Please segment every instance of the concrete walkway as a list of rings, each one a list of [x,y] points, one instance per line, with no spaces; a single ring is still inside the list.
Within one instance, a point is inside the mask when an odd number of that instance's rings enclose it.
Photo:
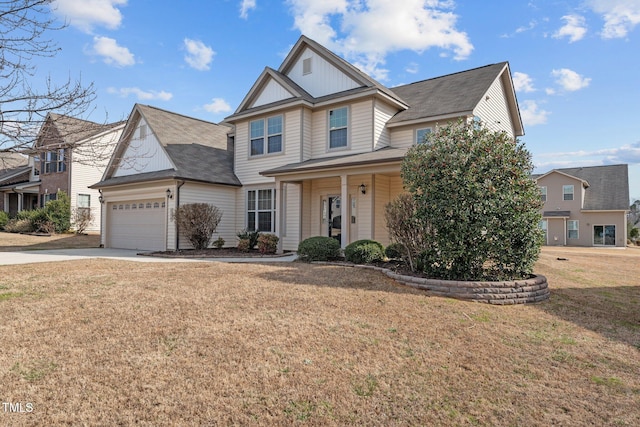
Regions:
[[[24,251],[16,252],[0,252],[0,265],[8,265],[49,262],[96,258],[115,259],[127,261],[144,262],[219,262],[244,263],[277,262],[290,262],[296,259],[298,255],[294,254],[281,257],[268,257],[262,258],[258,257],[248,258],[173,258],[138,255],[141,251],[122,249],[100,248],[91,248],[87,249],[65,249]]]

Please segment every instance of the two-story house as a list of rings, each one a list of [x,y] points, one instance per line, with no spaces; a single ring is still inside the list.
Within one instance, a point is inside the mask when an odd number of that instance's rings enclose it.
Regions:
[[[130,118],[128,128],[116,151],[124,153],[131,142],[126,134],[146,125],[154,139],[144,151],[157,153],[169,159],[161,164],[148,158],[143,174],[172,173],[168,180],[163,182],[166,208],[164,227],[160,232],[165,242],[150,244],[152,231],[146,231],[133,239],[117,240],[110,216],[118,215],[124,197],[147,199],[144,185],[132,182],[145,177],[119,178],[127,168],[126,160],[114,158],[102,181],[97,184],[106,200],[103,243],[107,246],[149,249],[159,247],[169,250],[184,246],[175,237],[176,231],[169,212],[180,202],[217,199],[223,206],[223,218],[234,218],[233,230],[252,229],[278,234],[282,250],[296,250],[300,240],[316,235],[333,236],[344,246],[357,239],[375,239],[387,245],[389,239],[384,220],[384,206],[403,191],[399,168],[408,147],[428,141],[429,134],[438,126],[454,120],[474,120],[494,130],[500,130],[515,138],[524,133],[508,63],[504,62],[393,88],[387,88],[313,40],[302,35],[278,69],[265,68],[234,113],[222,122],[232,126],[229,135],[233,142],[230,172],[237,180],[236,188],[227,188],[231,183],[202,180],[200,191],[187,198],[183,195],[189,181],[184,179],[184,170],[204,168],[230,169],[221,167],[219,157],[204,165],[199,157],[179,165],[168,152],[168,145],[196,143],[221,147],[228,142],[215,132],[194,135],[187,122],[175,123],[176,140],[172,143],[163,142],[158,125]],[[235,236],[227,225],[219,234],[231,245],[235,245]],[[217,196],[210,195],[221,190],[220,184],[228,186]]]
[[[8,213],[10,217],[14,217],[18,212],[35,208],[38,204],[38,195],[39,181],[34,169],[34,159],[18,153],[0,153],[0,210]]]
[[[24,202],[22,208],[27,209],[44,206],[49,200],[56,200],[58,192],[63,191],[69,195],[72,211],[86,210],[91,212],[94,218],[86,231],[99,231],[101,210],[98,203],[99,193],[88,186],[99,180],[112,154],[124,126],[123,122],[101,124],[53,113],[49,113],[40,129],[35,142],[29,153],[32,158],[33,168],[30,190],[36,194],[27,206]]]
[[[626,164],[555,169],[543,174],[533,176],[540,188],[544,205],[542,211],[543,219],[540,225],[545,232],[545,245],[564,246],[612,246],[625,247],[627,236],[627,213],[629,209],[629,197],[628,168]]]

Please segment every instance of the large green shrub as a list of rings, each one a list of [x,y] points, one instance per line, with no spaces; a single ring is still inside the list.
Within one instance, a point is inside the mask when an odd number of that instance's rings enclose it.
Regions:
[[[57,233],[63,233],[69,230],[71,226],[71,208],[69,196],[63,191],[58,191],[56,200],[52,200],[47,202],[44,209],[50,220],[53,224],[54,231]]]
[[[371,263],[381,261],[384,259],[384,249],[383,245],[376,241],[372,240],[365,240],[357,240],[346,246],[344,253],[347,261],[359,264]]]
[[[385,256],[390,259],[402,259],[407,250],[406,249],[401,243],[395,242],[388,245],[385,249]]]
[[[530,154],[521,143],[502,132],[493,132],[482,126],[459,122],[440,128],[430,135],[430,142],[412,147],[404,159],[401,170],[405,188],[415,200],[415,215],[424,226],[424,248],[419,257],[420,270],[431,276],[446,279],[470,280],[483,279],[512,279],[529,275],[539,254],[543,234],[538,227],[542,203],[537,186],[530,176],[533,168]]]
[[[194,249],[199,250],[206,249],[209,245],[213,235],[223,215],[217,207],[206,203],[193,203],[183,205],[175,209],[172,218],[177,223],[180,233],[188,239]]]
[[[0,212],[0,230],[3,230],[5,226],[9,220],[9,216],[7,212],[1,211]]]
[[[299,243],[297,254],[300,260],[308,262],[315,261],[325,261],[339,257],[341,254],[340,245],[336,239],[329,237],[317,236],[306,239]]]

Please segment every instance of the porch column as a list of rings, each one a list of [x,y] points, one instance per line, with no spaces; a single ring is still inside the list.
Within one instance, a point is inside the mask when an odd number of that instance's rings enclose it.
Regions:
[[[341,246],[343,250],[348,244],[350,233],[350,226],[349,207],[350,199],[349,201],[348,182],[348,175],[344,174],[341,177]]]
[[[279,254],[283,252],[283,235],[282,231],[284,228],[283,219],[284,199],[284,183],[276,177],[275,180],[276,195],[275,218],[274,225],[275,223],[275,234],[278,238],[277,251]]]

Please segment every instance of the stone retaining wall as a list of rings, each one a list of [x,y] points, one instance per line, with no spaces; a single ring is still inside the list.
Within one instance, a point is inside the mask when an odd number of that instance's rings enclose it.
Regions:
[[[382,272],[391,278],[405,285],[427,291],[430,295],[446,297],[500,305],[535,303],[547,300],[550,296],[546,276],[536,275],[528,279],[509,281],[462,281],[431,279],[401,275],[384,268],[365,265],[357,265],[357,267],[372,269]],[[354,265],[345,263],[344,265]]]

